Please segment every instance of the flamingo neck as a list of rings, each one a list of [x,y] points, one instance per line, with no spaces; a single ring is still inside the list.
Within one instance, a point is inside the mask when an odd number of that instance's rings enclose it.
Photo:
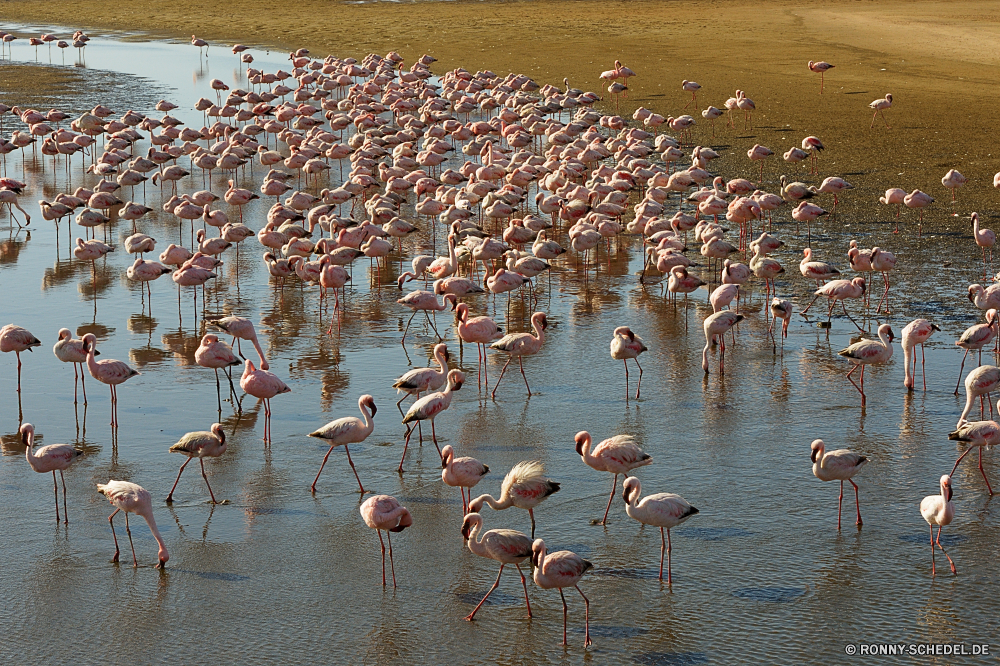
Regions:
[[[478,522],[473,524],[469,537],[468,544],[469,550],[473,553],[480,556],[489,557],[479,537],[481,530],[481,523]]]
[[[442,352],[435,355],[435,358],[438,364],[440,373],[447,375],[449,368],[443,352]]]
[[[370,432],[374,429],[374,424],[371,415],[368,410],[366,405],[362,403],[358,405],[363,416],[363,418],[365,429]]]
[[[540,344],[544,342],[545,336],[544,330],[541,325],[534,322],[531,322],[536,335],[535,336]]]
[[[151,511],[140,513],[147,523],[154,538],[158,544],[159,550],[158,556],[161,562],[166,561],[169,557],[168,551],[161,535],[158,530]]]

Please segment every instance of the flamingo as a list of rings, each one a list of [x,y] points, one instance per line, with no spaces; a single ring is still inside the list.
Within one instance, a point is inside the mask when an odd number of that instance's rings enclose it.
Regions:
[[[401,402],[409,395],[419,398],[420,394],[427,391],[435,391],[443,386],[446,380],[448,372],[448,362],[449,356],[446,344],[440,343],[434,346],[433,356],[438,365],[438,370],[431,368],[415,368],[405,373],[394,381],[393,388],[397,388],[397,393],[403,393],[403,397],[397,402],[397,407],[402,417],[406,415],[401,410]]]
[[[468,489],[469,498],[471,496],[471,488],[478,484],[485,475],[489,472],[490,468],[473,457],[464,457],[456,458],[452,445],[447,445],[441,450],[442,464],[442,482],[447,485],[460,487],[463,505],[463,516],[467,513],[468,502],[465,489]]]
[[[720,374],[724,375],[725,333],[738,323],[744,319],[744,315],[738,314],[730,310],[712,313],[705,320],[703,326],[706,339],[706,344],[703,350],[703,361],[702,366],[705,374],[709,374],[708,352],[717,339],[720,345]]]
[[[921,356],[923,383],[924,391],[926,391],[926,377],[923,345],[935,331],[941,331],[940,327],[924,319],[916,319],[905,326],[901,333],[901,346],[904,357],[904,386],[912,391],[914,386],[915,368],[916,364],[915,349],[917,345],[921,345]],[[913,366],[911,371],[910,360],[912,355]]]
[[[667,584],[672,585],[670,529],[676,527],[700,511],[682,497],[672,493],[657,493],[641,499],[641,482],[635,477],[627,477],[623,483],[623,498],[626,504],[626,511],[629,516],[641,523],[659,528],[661,533],[661,555],[658,579],[662,581],[663,558],[665,553],[667,558],[668,572]],[[664,530],[666,530],[666,539],[664,542]]]
[[[838,352],[839,355],[848,358],[852,365],[851,370],[847,373],[847,377],[859,392],[862,399],[862,407],[866,402],[863,379],[865,367],[870,364],[884,364],[892,358],[893,349],[891,344],[894,339],[894,335],[889,324],[881,324],[878,329],[879,340],[863,339]],[[860,386],[850,377],[860,366],[861,370]]]
[[[227,449],[226,435],[220,423],[213,423],[209,431],[199,431],[187,433],[176,443],[170,447],[169,451],[185,455],[189,458],[183,463],[173,486],[165,501],[170,504],[173,500],[173,493],[186,466],[193,458],[198,458],[201,468],[201,472],[210,493],[212,504],[218,504],[208,480],[204,466],[204,457],[219,457],[225,453]]]
[[[981,366],[981,354],[982,348],[991,342],[997,334],[994,328],[998,321],[998,310],[991,309],[986,312],[986,324],[977,324],[969,327],[954,344],[966,350],[961,363],[959,377],[954,394],[958,395],[958,388],[964,368],[964,363],[970,350],[977,350],[979,354],[979,362]]]
[[[464,342],[476,345],[479,356],[477,366],[477,378],[481,375],[485,380],[487,391],[488,389],[488,373],[485,346],[503,337],[503,331],[491,318],[484,316],[469,318],[469,306],[465,303],[453,304],[457,316],[456,330],[459,337]],[[477,380],[477,385],[481,386],[481,382]],[[483,373],[478,373],[481,366]]]
[[[794,308],[793,304],[789,301],[775,296],[771,302],[770,309],[773,318],[769,326],[768,331],[772,338],[773,349],[776,351],[776,346],[773,334],[773,327],[778,319],[782,319],[782,330],[781,334],[782,340],[782,349],[783,347],[783,341],[787,336],[788,327]]]
[[[935,543],[945,555],[949,562],[952,573],[957,575],[955,565],[943,547],[940,543],[941,529],[951,523],[954,517],[955,508],[952,502],[953,493],[950,475],[943,475],[940,480],[940,494],[927,496],[921,501],[920,510],[922,516],[929,526],[930,540],[932,552],[932,576],[936,575],[935,554],[934,547]],[[938,536],[935,542],[933,531],[935,524],[939,527]]]
[[[578,587],[578,583],[586,572],[594,565],[568,549],[548,554],[543,539],[535,539],[532,545],[532,563],[535,567],[533,576],[535,584],[544,589],[558,588],[563,604],[564,626],[562,645],[567,645],[566,636],[568,610],[563,591],[564,587],[575,587],[585,602],[585,637],[584,648],[593,644],[589,634],[589,600]]]
[[[488,494],[482,495],[470,501],[467,508],[470,513],[479,513],[485,503],[495,510],[503,510],[512,506],[528,510],[532,526],[531,537],[534,538],[535,524],[533,509],[547,497],[559,491],[561,485],[544,476],[545,472],[543,463],[536,461],[522,461],[514,466],[505,477],[501,485],[501,492],[499,500]]]
[[[965,385],[967,397],[965,408],[960,416],[956,427],[961,427],[965,422],[968,415],[971,411],[974,399],[979,396],[981,404],[981,413],[983,409],[983,395],[989,400],[992,392],[1000,388],[1000,368],[990,365],[983,365],[971,371],[965,380]],[[992,402],[990,402],[990,411],[992,417],[993,407]]]
[[[907,195],[906,191],[899,188],[889,188],[882,197],[879,198],[879,202],[886,205],[897,205],[896,220],[896,225],[894,233],[898,233],[898,220],[900,213],[900,207],[904,204],[904,200]]]
[[[63,510],[64,523],[68,525],[68,512],[66,496],[66,487],[63,473],[83,452],[75,449],[71,444],[58,444],[45,446],[38,449],[37,453],[33,452],[35,427],[30,423],[23,423],[19,429],[22,438],[22,442],[26,447],[25,453],[28,464],[36,472],[41,473],[52,472],[55,496],[56,522],[60,522],[58,498],[58,487],[55,474],[58,470],[62,480],[63,492]]]
[[[83,338],[84,350],[87,354],[87,365],[92,378],[109,385],[111,393],[111,427],[118,428],[117,416],[117,385],[121,384],[140,373],[132,368],[126,362],[110,359],[96,361],[96,336],[92,333],[87,333]]]
[[[992,249],[996,241],[996,233],[989,229],[981,229],[979,225],[979,218],[978,213],[973,212],[970,219],[973,226],[973,234],[975,242],[983,251],[984,280],[986,275],[986,252],[989,248],[990,260],[990,265],[992,268]]]
[[[882,302],[886,301],[886,315],[889,311],[887,299],[890,286],[887,273],[895,268],[897,259],[892,253],[875,246],[871,253],[871,262],[872,270],[881,273],[885,283],[885,292],[879,302],[877,309],[877,313],[881,310]]]
[[[808,63],[808,68],[813,72],[821,74],[821,87],[820,94],[823,94],[825,72],[835,67],[834,65],[824,61],[815,62],[810,60]]]
[[[627,325],[615,328],[610,346],[611,357],[615,360],[622,360],[625,367],[626,381],[626,399],[629,395],[628,359],[634,360],[640,372],[635,399],[639,399],[641,385],[642,369],[638,361],[638,356],[648,350],[640,337],[636,336]]]
[[[918,225],[918,239],[922,234],[922,225],[923,209],[935,201],[933,197],[915,188],[915,190],[904,197],[903,202],[906,207],[911,208],[915,208],[920,211]]]
[[[330,422],[321,428],[309,434],[309,436],[327,440],[330,444],[330,448],[325,456],[320,469],[311,487],[311,492],[315,493],[315,486],[330,454],[338,446],[343,445],[350,465],[359,484],[359,488],[362,495],[366,492],[361,483],[355,467],[350,457],[348,445],[352,443],[360,443],[366,440],[374,430],[374,417],[377,411],[373,396],[365,394],[359,398],[358,403],[363,419],[355,417],[343,417]]]
[[[158,563],[155,568],[164,569],[169,558],[166,546],[156,526],[153,515],[151,497],[149,492],[141,486],[127,481],[109,480],[107,484],[97,484],[98,492],[104,495],[116,510],[108,518],[112,531],[116,549],[112,562],[118,563],[120,551],[113,523],[114,516],[121,511],[125,511],[126,529],[133,555],[134,567],[138,567],[128,521],[128,513],[133,513],[144,518],[148,525],[152,534],[158,545]]]
[[[15,352],[17,359],[17,392],[21,393],[21,371],[22,363],[20,357],[22,351],[32,351],[32,348],[43,344],[38,339],[25,329],[19,326],[13,324],[9,324],[0,329],[0,352],[8,353],[12,351]]]
[[[501,374],[492,392],[491,397],[495,398],[496,391],[510,362],[516,357],[518,359],[522,376],[524,378],[529,398],[531,393],[523,368],[523,357],[537,354],[541,349],[545,339],[545,330],[548,326],[546,314],[542,312],[535,312],[531,318],[531,324],[536,334],[524,333],[515,333],[506,335],[499,340],[490,345],[490,348],[509,353],[508,361],[503,367]]]
[[[518,570],[524,591],[528,617],[532,617],[526,586],[526,580],[519,564],[532,555],[532,541],[521,532],[507,529],[491,529],[480,535],[482,524],[482,516],[477,513],[470,513],[465,516],[461,531],[470,551],[474,554],[500,562],[500,570],[496,581],[472,612],[463,619],[474,621],[475,614],[498,586],[504,567],[508,564],[513,564]]]
[[[963,186],[968,182],[967,178],[955,169],[950,169],[941,180],[943,186],[951,190],[953,195],[952,202],[956,201],[956,193],[957,189]]]
[[[447,385],[444,391],[429,394],[419,399],[412,404],[401,422],[405,425],[430,419],[432,428],[432,439],[440,457],[441,451],[436,439],[435,420],[437,415],[449,408],[453,397],[453,393],[461,388],[465,380],[465,375],[457,369],[453,369],[448,372],[447,379]],[[408,447],[408,443],[412,433],[412,426],[408,426],[404,448],[398,469],[398,473],[402,473],[402,466]]]
[[[846,479],[854,487],[856,496],[857,518],[856,525],[860,528],[863,524],[861,516],[858,495],[858,486],[852,479],[869,460],[866,456],[860,455],[847,449],[842,449],[826,452],[824,440],[816,438],[811,445],[811,459],[813,463],[813,474],[822,481],[840,480],[840,492],[838,510],[838,530],[841,530],[841,521],[843,490],[843,483]]]
[[[271,442],[270,423],[271,410],[270,405],[270,399],[277,395],[292,391],[283,381],[274,374],[264,370],[256,368],[251,360],[247,359],[245,363],[245,368],[240,380],[240,386],[248,394],[264,401],[265,413],[265,425],[263,438],[265,442]]]
[[[604,440],[597,445],[591,454],[590,449],[592,438],[588,431],[580,431],[575,437],[576,451],[581,457],[583,462],[595,470],[609,472],[614,474],[612,489],[601,525],[606,525],[606,520],[617,486],[617,479],[620,474],[627,475],[633,469],[651,464],[654,460],[641,449],[631,435],[617,435]]]
[[[233,335],[233,344],[236,344],[238,353],[242,358],[242,353],[239,346],[240,340],[246,340],[251,342],[258,354],[260,367],[261,370],[269,370],[269,366],[267,362],[263,351],[258,340],[254,325],[250,320],[242,317],[234,316],[228,316],[220,319],[210,320],[209,323],[230,335]]]
[[[959,427],[948,435],[949,440],[962,442],[969,445],[965,452],[960,455],[949,475],[953,475],[962,459],[974,448],[979,448],[979,470],[985,481],[990,495],[994,495],[991,486],[982,465],[982,452],[984,447],[991,448],[1000,442],[1000,424],[992,421],[961,422]]]
[[[697,90],[701,89],[702,86],[693,81],[684,80],[682,83],[682,90],[692,93],[692,99],[682,108],[685,109],[693,103],[697,109]]]
[[[227,369],[232,366],[239,366],[243,364],[234,353],[230,345],[220,340],[216,334],[206,334],[202,339],[198,348],[195,353],[195,361],[199,366],[214,369],[216,378],[218,407],[221,412],[221,392],[218,374],[218,369],[224,369],[229,380],[231,390],[234,395],[236,393]]]
[[[457,299],[453,294],[446,294],[440,303],[436,294],[428,291],[419,290],[411,292],[395,302],[412,310],[412,314],[408,320],[401,341],[405,345],[405,338],[413,318],[420,312],[424,312],[426,318],[428,312],[434,312],[436,317],[436,312],[444,310],[450,303]],[[436,323],[428,317],[428,321],[431,325],[439,339],[443,339],[436,328]]]
[[[875,100],[869,104],[869,108],[874,109],[873,119],[870,128],[871,130],[877,117],[881,112],[884,123],[887,129],[891,129],[888,124],[883,111],[891,107],[893,100],[892,94],[886,94],[884,98]]]
[[[851,280],[840,279],[828,282],[815,292],[815,296],[826,296],[829,302],[827,327],[829,325],[836,302],[841,302],[844,313],[861,331],[861,329],[847,311],[844,301],[849,298],[862,298],[866,292],[866,283],[864,277],[858,277]]]
[[[413,524],[412,516],[406,507],[402,506],[394,497],[387,495],[376,495],[369,498],[362,503],[359,510],[365,523],[371,528],[376,530],[380,539],[382,559],[382,585],[386,585],[384,564],[385,556],[385,544],[380,533],[385,530],[389,545],[389,555],[394,589],[396,585],[394,570],[394,563],[391,542],[391,532],[400,532]]]
[[[76,365],[80,365],[79,379],[83,390],[84,405],[88,404],[85,389],[83,366],[87,359],[87,355],[84,349],[83,339],[73,339],[70,329],[62,328],[58,334],[58,340],[54,346],[53,351],[56,357],[63,362],[72,363],[74,367],[74,404],[77,404],[77,395],[76,386],[78,374]],[[99,351],[94,353],[99,356]]]

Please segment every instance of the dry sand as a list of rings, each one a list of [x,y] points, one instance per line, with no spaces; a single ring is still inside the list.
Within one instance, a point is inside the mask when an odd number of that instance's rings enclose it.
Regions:
[[[951,196],[939,181],[948,168],[957,168],[972,180],[961,192],[960,212],[996,210],[992,176],[1000,167],[991,130],[995,64],[1000,58],[1000,2],[735,2],[730,0],[602,2],[585,1],[348,3],[313,0],[287,2],[234,0],[225,2],[131,0],[127,3],[66,0],[59,3],[13,0],[0,4],[0,20],[41,26],[73,24],[90,30],[143,31],[154,36],[187,39],[194,32],[214,43],[211,58],[233,58],[228,47],[237,42],[283,49],[308,47],[314,55],[363,56],[366,52],[397,50],[409,61],[426,52],[437,57],[436,72],[455,67],[525,72],[540,82],[559,83],[566,76],[574,87],[600,90],[598,74],[620,59],[639,74],[630,81],[629,111],[639,104],[666,115],[677,115],[690,96],[679,88],[682,78],[701,82],[700,106],[719,106],[740,87],[757,103],[753,132],[719,129],[719,138],[712,142],[700,116],[697,141],[744,151],[756,141],[781,153],[809,133],[820,136],[830,149],[824,156],[824,175],[843,175],[869,193],[891,186],[923,189],[943,201]],[[888,92],[895,96],[887,131],[880,122],[870,131],[868,103]],[[837,66],[827,74],[825,95],[819,96],[819,76],[805,68],[809,60],[827,60]],[[757,168],[747,160],[730,162],[728,175],[754,176]],[[789,169],[778,155],[765,168],[765,180]],[[3,102],[18,98],[18,86],[5,82]],[[943,213],[936,218],[941,225],[952,222]]]

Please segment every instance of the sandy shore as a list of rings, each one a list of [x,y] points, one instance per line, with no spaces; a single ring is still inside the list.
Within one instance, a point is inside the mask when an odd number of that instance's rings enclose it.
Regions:
[[[601,91],[598,74],[619,59],[639,73],[630,83],[628,111],[641,104],[665,115],[678,113],[690,97],[679,88],[683,78],[701,82],[700,106],[721,104],[739,87],[757,104],[753,131],[720,130],[714,143],[699,125],[698,141],[741,148],[756,141],[782,153],[808,133],[819,135],[828,146],[824,173],[843,175],[863,189],[920,188],[943,200],[951,195],[939,182],[947,168],[957,168],[972,180],[962,193],[963,215],[971,205],[987,211],[996,198],[991,179],[1000,165],[990,140],[993,69],[1000,54],[1000,2],[959,1],[955,2],[766,2],[749,11],[747,3],[727,0],[607,2],[537,0],[524,2],[437,2],[352,4],[317,0],[299,0],[292,11],[289,4],[268,0],[217,2],[133,0],[125,5],[76,0],[54,4],[31,0],[14,0],[0,4],[0,20],[41,26],[73,23],[91,30],[143,31],[154,36],[187,39],[193,32],[215,43],[210,58],[233,58],[228,49],[235,41],[284,49],[306,46],[316,55],[363,56],[366,52],[397,50],[409,61],[425,52],[437,56],[436,72],[455,67],[525,72],[541,82],[559,83],[566,76],[574,87]],[[887,131],[880,123],[870,130],[869,102],[889,92],[895,97]],[[826,94],[819,96],[819,78],[805,67],[809,60],[827,60],[837,66],[826,75]],[[3,96],[13,98],[18,86],[5,84]],[[764,172],[774,178],[781,167],[774,161]],[[746,160],[743,176],[751,176],[757,169]]]

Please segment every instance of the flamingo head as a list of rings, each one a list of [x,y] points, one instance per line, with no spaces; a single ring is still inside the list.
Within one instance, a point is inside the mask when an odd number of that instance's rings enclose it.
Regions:
[[[470,537],[473,528],[478,525],[481,525],[482,521],[482,516],[478,513],[474,512],[466,515],[464,519],[461,531],[464,540],[467,541]]]
[[[812,442],[811,447],[811,460],[814,464],[822,456],[825,449],[825,442],[821,439],[817,439]]]
[[[221,423],[214,423],[211,427],[211,432],[218,437],[222,445],[225,446],[226,442],[226,436]]]
[[[974,212],[973,212],[970,217],[970,222],[974,224],[978,223],[978,219],[979,219],[978,213]]]
[[[629,506],[636,499],[640,491],[640,481],[635,477],[627,477],[623,483],[623,499]]]
[[[454,450],[451,445],[447,445],[441,449],[441,465],[443,469],[448,467],[449,458],[454,457]]]
[[[591,441],[591,435],[586,431],[579,431],[575,437],[575,449],[578,455],[583,455],[584,446]]]
[[[58,333],[58,340],[70,339],[72,335],[70,330],[65,328],[61,328]]]
[[[987,311],[985,317],[988,325],[992,326],[997,320],[998,316],[998,311],[992,308]]]
[[[35,430],[34,426],[30,423],[23,423],[19,429],[21,436],[22,443],[27,447],[32,441],[32,436]]]
[[[396,527],[390,528],[389,531],[398,533],[402,531],[413,524],[412,516],[406,508],[402,508],[402,514]]]
[[[895,339],[895,335],[891,328],[888,324],[884,324],[879,327],[879,333],[881,334],[884,332],[888,339],[890,343]]]
[[[465,374],[456,369],[451,369],[448,374],[448,382],[452,389],[457,391],[457,390],[461,389],[465,381]]]
[[[445,343],[440,343],[435,346],[434,350],[434,354],[436,357],[439,353],[443,357],[446,362],[450,361],[450,353]]]
[[[543,539],[539,538],[534,540],[532,547],[532,554],[531,559],[533,567],[539,567],[540,563],[546,552],[546,548]]]
[[[367,394],[362,396],[359,400],[359,406],[364,406],[371,410],[371,416],[374,417],[377,412],[377,407],[374,401],[373,396]]]
[[[951,501],[953,494],[951,479],[949,475],[943,475],[941,478],[940,483],[942,491],[942,495],[945,497],[946,501]]]
[[[984,290],[982,286],[978,284],[973,284],[968,287],[968,298],[973,304],[977,295],[981,294]]]
[[[92,351],[95,347],[97,339],[93,333],[87,333],[82,337],[83,345],[83,349],[85,353]],[[96,356],[96,349],[95,354]]]
[[[158,563],[155,568],[160,569],[165,569],[167,561],[169,560],[169,554],[165,546],[161,544],[158,550]]]
[[[862,290],[863,295],[866,291],[866,283],[863,277],[858,277],[853,280],[854,284]]]

